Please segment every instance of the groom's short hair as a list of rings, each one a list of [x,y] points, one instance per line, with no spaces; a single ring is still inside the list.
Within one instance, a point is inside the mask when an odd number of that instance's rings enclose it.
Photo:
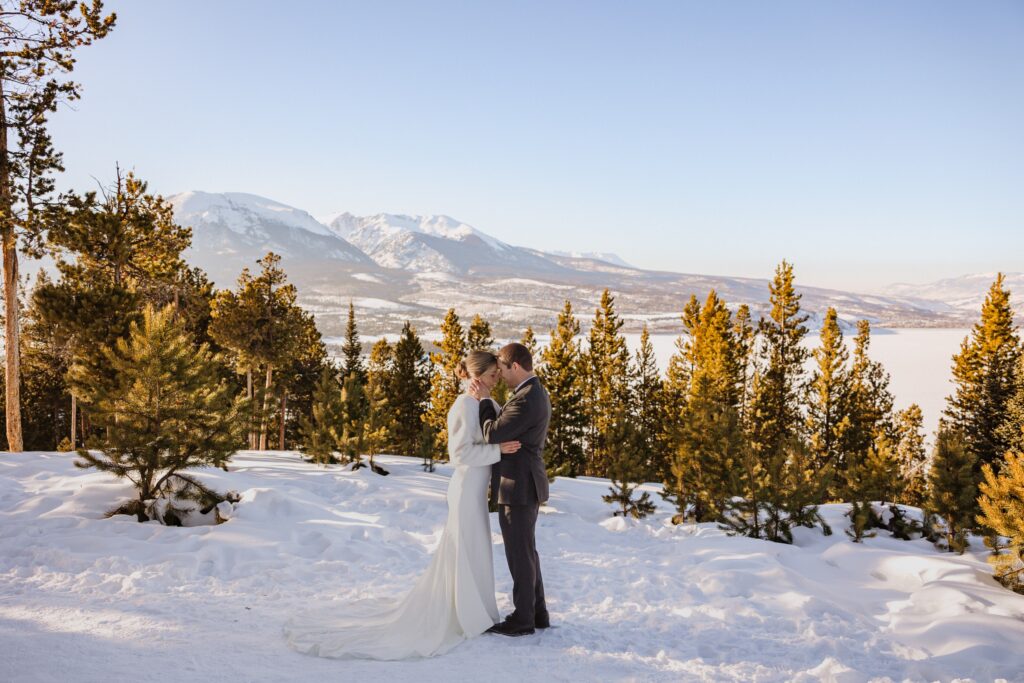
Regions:
[[[533,372],[533,366],[532,355],[527,347],[520,343],[513,342],[502,347],[498,354],[498,358],[504,366],[509,367],[514,363],[518,363],[526,372]]]

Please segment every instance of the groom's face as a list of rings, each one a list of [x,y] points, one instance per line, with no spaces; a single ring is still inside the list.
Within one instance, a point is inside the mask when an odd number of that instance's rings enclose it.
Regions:
[[[499,365],[502,377],[507,385],[514,388],[518,384],[517,380],[519,376],[518,370],[518,366],[515,362],[508,366],[504,361],[499,360]]]

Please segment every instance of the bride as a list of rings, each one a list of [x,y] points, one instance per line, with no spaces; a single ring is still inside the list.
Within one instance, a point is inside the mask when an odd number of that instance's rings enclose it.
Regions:
[[[443,654],[463,640],[478,636],[500,620],[495,599],[493,565],[486,493],[492,464],[498,462],[501,454],[513,454],[520,449],[517,441],[488,446],[484,441],[479,420],[479,401],[465,392],[458,396],[447,415],[448,452],[454,471],[447,490],[448,514],[441,540],[428,568],[404,599],[384,605],[353,605],[324,617],[308,616],[290,621],[284,628],[288,644],[300,652],[324,657],[392,660]],[[472,351],[460,365],[459,376],[461,380],[478,379],[490,389],[499,381],[497,357],[486,351]]]

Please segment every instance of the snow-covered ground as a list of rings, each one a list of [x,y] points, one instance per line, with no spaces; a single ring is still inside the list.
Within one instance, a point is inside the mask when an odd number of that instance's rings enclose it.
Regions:
[[[391,476],[312,466],[291,452],[242,452],[228,471],[202,470],[205,482],[243,494],[230,521],[218,526],[171,528],[101,514],[131,490],[104,474],[74,469],[71,455],[51,453],[0,454],[0,681],[462,681],[612,681],[837,681],[1022,680],[1024,676],[1024,599],[993,582],[979,541],[966,556],[939,553],[925,541],[904,542],[880,536],[855,545],[844,535],[843,505],[824,508],[835,535],[800,529],[792,546],[725,535],[713,525],[671,526],[669,506],[641,523],[614,518],[602,498],[606,481],[557,479],[538,524],[538,542],[554,629],[517,639],[483,635],[438,658],[391,663],[325,660],[298,654],[286,648],[280,627],[293,614],[361,598],[400,595],[426,566],[444,520],[448,466],[424,474],[415,459],[381,457]],[[492,520],[499,609],[508,612],[510,586],[496,521]]]

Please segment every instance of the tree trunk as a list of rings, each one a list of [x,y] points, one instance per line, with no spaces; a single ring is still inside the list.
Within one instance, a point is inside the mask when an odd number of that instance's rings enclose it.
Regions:
[[[285,450],[285,421],[287,401],[287,393],[282,390],[280,413],[279,449],[280,450]]]
[[[264,393],[262,404],[262,409],[260,417],[260,433],[259,450],[266,450],[267,442],[267,416],[269,393],[272,381],[272,374],[273,370],[272,365],[268,364],[266,374]]]
[[[71,450],[74,451],[76,447],[76,431],[77,409],[77,398],[72,394],[71,399],[71,408],[70,431]]]
[[[0,231],[2,238],[5,314],[5,350],[6,432],[9,451],[18,452],[23,451],[23,443],[20,404],[20,341],[18,291],[18,266],[17,245],[13,212],[13,199],[11,195],[11,172],[8,145],[8,124],[4,99],[4,82],[0,77]]]
[[[253,397],[253,387],[252,368],[248,367],[246,372],[247,382],[247,398],[250,402],[249,407],[249,428],[248,433],[249,449],[254,451],[255,447],[254,409],[252,401]]]

